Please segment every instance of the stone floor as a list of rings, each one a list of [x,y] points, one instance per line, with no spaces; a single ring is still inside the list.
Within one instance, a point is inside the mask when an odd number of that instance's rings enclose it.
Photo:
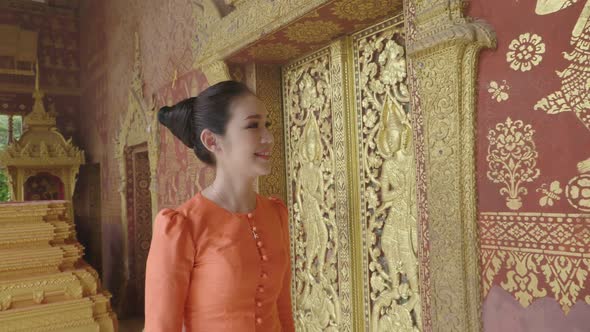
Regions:
[[[144,323],[144,321],[143,317],[139,318],[134,318],[122,320],[119,320],[119,332],[142,332]]]

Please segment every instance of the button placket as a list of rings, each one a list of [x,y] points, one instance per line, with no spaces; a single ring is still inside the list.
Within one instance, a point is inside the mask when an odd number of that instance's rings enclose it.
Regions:
[[[262,269],[260,277],[261,279],[258,285],[257,290],[257,295],[255,299],[255,321],[258,326],[262,325],[263,321],[262,317],[260,317],[263,304],[263,296],[265,292],[263,281],[269,277],[265,271],[264,273],[265,267],[264,263],[268,262],[269,258],[264,248],[264,244],[258,232],[259,231],[257,227],[254,223],[254,214],[249,212],[246,216],[252,233],[255,241],[258,253],[261,260],[261,265]]]

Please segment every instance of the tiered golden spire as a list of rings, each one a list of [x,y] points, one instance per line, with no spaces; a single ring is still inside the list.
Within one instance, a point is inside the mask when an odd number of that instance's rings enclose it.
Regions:
[[[45,94],[40,90],[39,77],[40,79],[39,66],[37,62],[36,64],[35,85],[35,89],[33,93],[34,103],[32,112],[25,117],[24,122],[29,128],[35,126],[43,126],[41,127],[56,126],[56,119],[52,116],[46,112],[43,101]]]

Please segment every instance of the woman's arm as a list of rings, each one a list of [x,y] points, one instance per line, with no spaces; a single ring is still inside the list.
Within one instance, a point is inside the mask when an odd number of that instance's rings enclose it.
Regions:
[[[193,266],[195,250],[189,222],[182,214],[170,209],[165,209],[159,213],[155,220],[152,239],[146,267],[145,302],[145,332],[178,332],[182,331],[185,303],[189,288],[190,276]]]

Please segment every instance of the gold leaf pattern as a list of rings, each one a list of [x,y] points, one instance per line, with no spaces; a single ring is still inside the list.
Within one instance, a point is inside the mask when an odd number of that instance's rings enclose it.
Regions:
[[[338,33],[342,32],[342,27],[337,23],[329,21],[303,21],[305,22],[296,23],[288,27],[285,33],[287,38],[292,41],[306,43],[315,43],[324,42],[333,39]]]
[[[583,292],[587,292],[589,278],[590,260],[586,255],[590,248],[590,230],[587,226],[590,221],[590,215],[543,213],[504,213],[482,212],[479,218],[482,248],[481,257],[483,265],[482,276],[485,296],[493,284],[498,283],[506,290],[514,295],[523,307],[527,307],[537,298],[548,296],[554,297],[566,314],[576,302],[583,299]],[[540,285],[549,285],[548,289]]]
[[[511,69],[524,72],[529,71],[535,66],[539,65],[543,58],[542,56],[545,52],[545,45],[542,41],[542,39],[539,35],[533,34],[527,32],[519,36],[518,39],[514,39],[509,46],[509,50],[506,55],[506,59],[509,64]]]
[[[489,165],[487,176],[492,182],[504,185],[500,190],[500,195],[507,195],[507,207],[513,210],[517,210],[522,207],[522,203],[520,195],[525,195],[529,192],[523,185],[528,182],[531,182],[539,176],[540,170],[536,168],[536,164],[538,153],[533,138],[534,131],[530,125],[525,125],[522,120],[513,121],[509,116],[504,123],[497,124],[494,129],[490,130],[487,137],[489,141],[488,154],[486,159]]]
[[[256,46],[249,50],[249,55],[257,59],[262,60],[273,61],[286,60],[291,58],[299,54],[299,49],[293,45],[280,43],[275,43],[271,44],[261,44]]]
[[[510,89],[505,80],[503,80],[501,84],[495,81],[491,81],[488,86],[488,91],[491,95],[491,98],[497,100],[495,101],[500,102],[508,100],[509,98],[508,90]]]
[[[362,0],[345,0],[336,2],[332,12],[338,17],[342,19],[357,21],[362,21],[379,17],[388,12],[394,6],[399,6],[399,2],[391,0],[374,0],[370,1]]]

